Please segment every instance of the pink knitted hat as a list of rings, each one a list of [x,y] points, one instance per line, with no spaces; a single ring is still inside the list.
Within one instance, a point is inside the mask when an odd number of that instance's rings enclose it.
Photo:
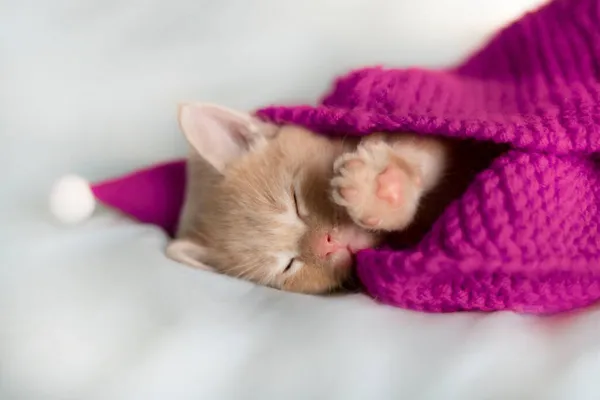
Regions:
[[[503,29],[481,50],[457,67],[441,71],[369,68],[356,71],[339,79],[319,106],[268,107],[258,112],[259,117],[278,123],[291,123],[305,126],[326,135],[364,135],[374,132],[406,131],[511,144],[511,149],[478,175],[464,194],[448,207],[417,247],[403,250],[375,249],[359,252],[357,259],[358,273],[367,293],[379,301],[391,305],[432,312],[510,310],[535,313],[552,313],[584,306],[600,299],[600,168],[596,154],[600,149],[600,0],[556,0]],[[52,204],[57,215],[64,210],[65,194],[77,187],[77,193],[87,192],[145,222],[156,223],[173,233],[183,196],[185,168],[183,162],[174,162],[127,177],[124,181],[93,185],[91,191],[81,180],[70,178],[57,185]],[[144,176],[148,178],[142,189],[124,189]],[[115,197],[105,196],[104,185]]]
[[[88,218],[93,212],[97,201],[109,207],[120,211],[132,217],[141,222],[160,226],[172,237],[176,231],[180,212],[184,200],[186,177],[186,165],[185,160],[174,160],[139,170],[117,178],[91,184],[79,176],[73,175],[65,176],[54,185],[50,199],[50,206],[53,213],[62,223],[71,224],[80,222]]]

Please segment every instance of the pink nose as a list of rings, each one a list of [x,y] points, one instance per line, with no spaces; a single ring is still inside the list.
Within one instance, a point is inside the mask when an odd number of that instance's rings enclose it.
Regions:
[[[344,248],[344,246],[333,239],[330,234],[327,233],[317,237],[315,243],[315,250],[317,254],[321,257],[325,257],[338,251]]]

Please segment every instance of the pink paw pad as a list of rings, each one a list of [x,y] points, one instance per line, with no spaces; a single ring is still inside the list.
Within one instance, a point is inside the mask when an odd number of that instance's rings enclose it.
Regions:
[[[382,221],[378,218],[374,217],[370,217],[361,221],[363,225],[364,225],[370,228],[374,228],[380,224],[381,222]]]
[[[406,173],[396,166],[389,166],[382,172],[381,172],[377,178],[377,186],[376,196],[385,201],[393,207],[398,207],[402,205],[403,201],[402,192],[403,194],[403,186],[407,178]]]
[[[364,166],[364,162],[361,160],[357,159],[353,159],[346,162],[344,165],[347,169],[352,170],[363,167]]]
[[[344,187],[339,189],[339,192],[343,199],[350,202],[354,202],[357,198],[359,194],[358,190],[354,188],[350,187]]]

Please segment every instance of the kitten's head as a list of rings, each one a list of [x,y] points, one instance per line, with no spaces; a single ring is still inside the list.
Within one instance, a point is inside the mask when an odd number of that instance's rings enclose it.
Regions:
[[[201,267],[207,265],[223,273],[281,289],[307,293],[324,293],[340,287],[350,277],[353,254],[376,243],[377,237],[355,226],[342,209],[334,205],[330,198],[329,184],[335,159],[349,144],[319,136],[298,126],[277,126],[262,121],[248,114],[237,112],[216,106],[191,104],[180,107],[180,125],[192,149],[189,162],[188,192],[177,239],[170,244],[167,250],[169,256],[188,265]]]

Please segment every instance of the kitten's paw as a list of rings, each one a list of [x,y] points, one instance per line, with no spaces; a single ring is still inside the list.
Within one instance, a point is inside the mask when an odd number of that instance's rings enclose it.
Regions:
[[[367,141],[359,145],[356,152],[341,155],[334,164],[334,176],[331,182],[333,199],[335,203],[346,208],[348,213],[355,223],[367,229],[386,230],[397,230],[405,228],[413,220],[422,191],[420,178],[410,168],[406,162],[394,155],[389,145],[382,141]]]

